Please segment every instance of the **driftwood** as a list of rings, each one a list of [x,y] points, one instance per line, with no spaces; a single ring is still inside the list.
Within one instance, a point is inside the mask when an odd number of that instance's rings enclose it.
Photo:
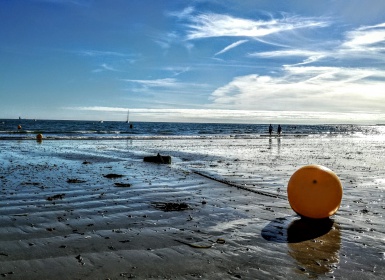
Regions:
[[[161,156],[159,153],[155,156],[150,156],[144,157],[144,162],[149,162],[161,164],[171,164],[171,156]]]

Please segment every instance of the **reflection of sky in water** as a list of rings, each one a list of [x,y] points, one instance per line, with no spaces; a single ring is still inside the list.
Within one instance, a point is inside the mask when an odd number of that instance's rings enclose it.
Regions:
[[[306,274],[312,277],[322,276],[334,270],[339,262],[339,255],[341,244],[340,230],[333,220],[317,220],[313,221],[304,219],[296,219],[293,217],[277,218],[267,225],[262,232],[262,237],[269,241],[288,244],[288,253],[297,263],[297,267],[294,268],[296,272]]]

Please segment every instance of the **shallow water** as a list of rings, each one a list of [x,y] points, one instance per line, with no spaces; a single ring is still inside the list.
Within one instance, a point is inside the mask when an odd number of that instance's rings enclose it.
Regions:
[[[95,140],[104,139],[168,139],[172,138],[203,139],[207,138],[211,139],[224,138],[246,139],[263,138],[269,137],[268,132],[268,128],[269,124],[231,124],[209,123],[177,123],[155,122],[138,122],[134,123],[118,122],[47,120],[14,119],[10,120],[0,120],[0,139],[12,140],[29,139],[35,139],[37,134],[41,133],[45,139],[80,139],[87,140],[91,139]],[[364,137],[371,136],[385,136],[385,126],[377,125],[366,126],[358,125],[332,125],[328,124],[312,125],[289,125],[281,124],[283,129],[282,137],[290,138],[297,137],[335,137],[348,136]],[[277,135],[277,125],[274,125],[273,137]]]

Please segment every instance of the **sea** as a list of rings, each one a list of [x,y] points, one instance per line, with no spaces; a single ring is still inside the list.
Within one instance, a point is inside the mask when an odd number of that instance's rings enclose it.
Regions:
[[[0,119],[0,140],[29,140],[36,139],[37,134],[42,134],[44,139],[61,140],[102,140],[125,139],[151,139],[174,138],[242,138],[249,139],[264,137],[269,137],[268,130],[269,124],[245,124],[223,123],[194,123],[160,122],[141,122],[103,121],[47,120],[23,119]],[[282,130],[281,137],[350,137],[385,136],[385,125],[364,125],[342,124],[321,124],[317,125],[289,124],[281,124]],[[278,124],[275,124],[272,136],[277,136],[277,130]]]

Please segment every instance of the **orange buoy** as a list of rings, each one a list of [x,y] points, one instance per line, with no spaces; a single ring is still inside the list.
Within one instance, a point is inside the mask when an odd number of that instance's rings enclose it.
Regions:
[[[337,175],[329,169],[320,165],[308,165],[302,167],[295,172],[294,172],[289,181],[287,190],[288,194],[288,198],[291,208],[299,215],[304,217],[318,219],[327,218],[336,213],[341,203],[343,191],[342,185]]]
[[[17,125],[19,126],[17,127],[19,130],[23,128],[22,127],[21,125]]]
[[[42,134],[38,134],[36,137],[37,142],[38,141],[42,141],[43,137],[43,135]]]

